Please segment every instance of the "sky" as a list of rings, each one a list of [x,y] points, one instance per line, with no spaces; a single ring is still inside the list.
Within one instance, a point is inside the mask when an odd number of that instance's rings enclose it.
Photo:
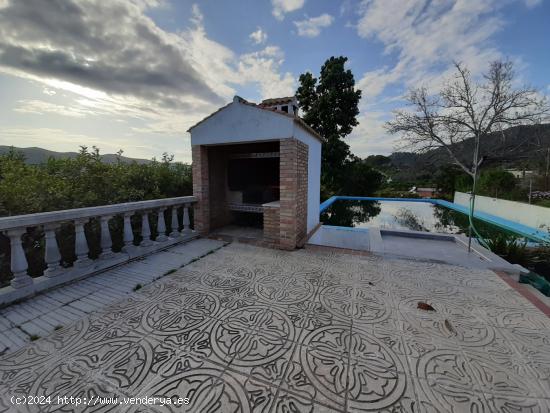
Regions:
[[[482,74],[492,60],[507,59],[514,62],[518,82],[536,87],[544,94],[550,95],[550,0],[208,0],[198,1],[176,0],[0,0],[0,144],[21,147],[36,146],[57,151],[77,151],[81,145],[99,147],[102,153],[113,153],[122,148],[126,156],[150,159],[168,151],[177,161],[191,162],[190,139],[187,129],[237,95],[254,102],[267,98],[294,95],[300,74],[309,71],[317,76],[324,61],[331,56],[346,56],[361,94],[359,124],[347,139],[355,155],[390,154],[399,144],[399,138],[386,133],[384,123],[392,118],[392,110],[405,108],[404,96],[411,87],[425,86],[435,91],[451,74],[453,60],[462,62],[477,76]]]

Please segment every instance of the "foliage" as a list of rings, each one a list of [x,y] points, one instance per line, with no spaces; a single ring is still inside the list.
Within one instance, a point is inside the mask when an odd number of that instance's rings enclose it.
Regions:
[[[502,257],[511,263],[525,265],[528,263],[527,241],[519,241],[517,238],[511,237],[505,234],[499,234],[490,238],[486,239],[486,241],[492,252]]]
[[[454,165],[448,164],[444,165],[438,169],[434,176],[435,186],[439,194],[444,194],[448,195],[453,196],[458,186],[462,186],[461,184],[465,181],[469,182],[471,188],[471,181],[470,177]]]
[[[392,163],[392,162],[391,158],[383,155],[371,155],[364,159],[366,164],[372,167],[380,170],[391,167]]]
[[[122,162],[120,151],[114,164],[102,163],[98,148],[90,150],[83,146],[75,159],[58,159],[50,158],[47,162],[37,165],[27,165],[23,155],[13,150],[0,157],[0,216],[34,213],[160,198],[191,195],[192,189],[191,165],[173,162],[173,157],[165,154],[160,161],[153,159],[149,164],[128,163]],[[30,228],[23,237],[23,244],[29,264],[29,273],[32,277],[41,275],[44,268],[44,233],[40,227]],[[74,227],[72,223],[63,223],[56,233],[62,259],[62,265],[69,265],[75,260],[74,247]],[[96,257],[100,252],[99,222],[94,218],[84,226],[90,250],[90,257]],[[0,235],[0,285],[6,284],[9,279],[9,241],[7,237]],[[119,251],[122,246],[122,236],[123,222],[121,216],[116,216],[109,224],[114,250]],[[132,222],[136,242],[140,242],[141,220],[139,216],[132,216]],[[152,213],[151,220],[153,237],[156,233],[156,213]],[[167,226],[171,227],[169,216],[165,215]]]
[[[374,169],[358,158],[355,158],[345,164],[343,169],[345,178],[341,184],[341,189],[342,193],[351,196],[370,196],[381,187],[384,178],[382,174]]]
[[[517,186],[516,179],[511,173],[501,169],[492,169],[490,170],[484,171],[480,174],[479,183],[479,193],[490,194],[491,196],[498,197],[499,193],[504,193],[513,191]]]
[[[326,192],[332,194],[340,192],[343,182],[347,178],[344,166],[352,160],[349,145],[342,139],[352,132],[353,128],[358,124],[357,117],[359,113],[358,104],[361,97],[361,91],[356,89],[354,77],[351,71],[345,69],[346,57],[330,57],[322,66],[319,79],[315,78],[310,72],[302,74],[299,79],[300,85],[296,93],[303,115],[304,121],[320,134],[325,140],[322,152],[322,185]]]
[[[190,195],[192,191],[191,165],[172,162],[174,158],[165,154],[161,161],[154,160],[149,164],[125,163],[119,160],[114,164],[102,163],[97,147],[90,151],[83,146],[75,159],[58,159],[50,158],[46,163],[38,165],[28,165],[20,154],[12,152],[0,157],[0,215],[13,215],[92,206],[176,196]]]

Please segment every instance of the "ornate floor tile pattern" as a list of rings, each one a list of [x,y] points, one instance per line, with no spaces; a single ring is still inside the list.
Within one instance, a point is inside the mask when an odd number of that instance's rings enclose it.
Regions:
[[[471,412],[519,412],[542,413],[550,410],[550,320],[493,273],[439,264],[312,250],[286,252],[233,243],[149,285],[91,317],[78,322],[13,353],[0,357],[0,411],[38,411],[8,403],[11,394],[124,397],[188,397],[191,404],[180,406],[80,406],[54,405],[42,407],[39,411],[210,412]],[[418,309],[418,302],[429,303],[435,311]]]

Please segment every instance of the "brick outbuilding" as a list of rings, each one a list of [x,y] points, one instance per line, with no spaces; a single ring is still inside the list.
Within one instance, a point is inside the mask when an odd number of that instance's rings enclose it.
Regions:
[[[224,228],[241,229],[243,234],[251,234],[265,243],[284,249],[292,249],[302,246],[310,235],[319,225],[321,148],[323,139],[298,116],[298,106],[295,97],[271,99],[255,104],[236,96],[232,102],[218,110],[189,129],[191,137],[193,168],[193,191],[198,200],[195,210],[194,227],[203,235],[222,233]]]

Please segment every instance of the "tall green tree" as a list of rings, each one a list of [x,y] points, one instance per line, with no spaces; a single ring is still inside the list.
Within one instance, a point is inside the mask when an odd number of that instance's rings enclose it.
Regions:
[[[301,75],[299,79],[300,85],[296,92],[304,120],[325,139],[322,152],[322,184],[328,193],[338,193],[342,188],[344,179],[350,180],[350,176],[345,173],[349,163],[355,162],[350,151],[349,146],[344,140],[358,124],[357,116],[359,113],[358,104],[361,97],[361,91],[355,88],[355,80],[352,71],[344,67],[348,57],[330,57],[322,67],[318,79],[308,72]]]

